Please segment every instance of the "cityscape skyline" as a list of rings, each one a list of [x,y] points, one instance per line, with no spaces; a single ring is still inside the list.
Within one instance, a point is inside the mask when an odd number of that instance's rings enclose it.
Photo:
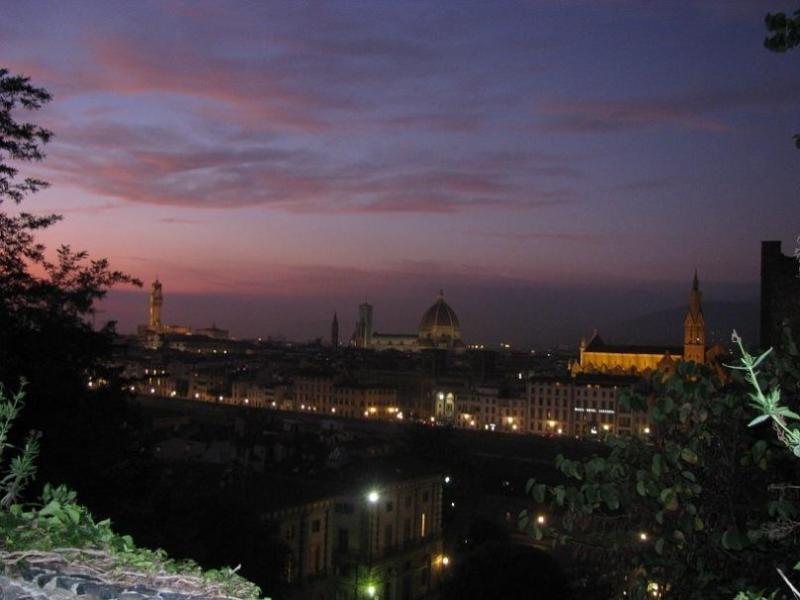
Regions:
[[[359,11],[356,5],[270,7],[268,20],[258,9],[201,4],[137,5],[50,4],[47,11],[14,4],[0,27],[9,66],[46,86],[57,98],[37,116],[57,133],[45,162],[33,169],[53,184],[25,209],[64,213],[65,221],[41,236],[51,249],[66,239],[147,282],[160,273],[173,294],[227,298],[236,304],[263,297],[266,311],[287,303],[327,321],[335,309],[348,320],[346,299],[373,296],[380,301],[427,301],[441,286],[485,305],[494,304],[491,289],[577,290],[570,305],[583,310],[576,298],[625,290],[670,289],[676,307],[689,273],[698,267],[712,297],[715,287],[756,290],[759,240],[780,239],[789,252],[798,233],[791,215],[797,188],[791,94],[800,84],[792,59],[763,50],[763,2],[672,3],[668,6],[604,3],[501,8],[377,4],[374,11]],[[282,332],[256,313],[251,329],[305,337],[306,325]],[[126,322],[131,312],[109,301],[107,317]],[[560,21],[571,23],[568,39],[556,33]],[[25,41],[30,31],[40,34],[36,46]],[[733,294],[755,302],[754,293]]]
[[[0,452],[0,598],[13,597],[287,600],[455,600],[745,598],[768,600],[793,587],[799,498],[784,492],[800,479],[800,353],[800,225],[798,207],[800,9],[780,0],[579,0],[502,3],[445,1],[221,2],[217,0],[44,0],[0,4]]]

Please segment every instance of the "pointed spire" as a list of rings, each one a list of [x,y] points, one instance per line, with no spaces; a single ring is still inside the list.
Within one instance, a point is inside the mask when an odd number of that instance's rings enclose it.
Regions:
[[[697,268],[695,268],[693,283],[693,290],[699,290],[699,284]]]
[[[444,294],[443,289],[440,288],[438,296],[439,301],[444,299]]]

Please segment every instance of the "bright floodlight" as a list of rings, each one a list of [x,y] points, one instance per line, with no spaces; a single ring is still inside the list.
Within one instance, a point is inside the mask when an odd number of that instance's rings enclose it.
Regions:
[[[449,483],[450,483],[451,479],[449,475],[447,476],[445,476],[444,481],[446,484]]]
[[[376,592],[376,587],[373,585],[369,585],[366,590],[367,591],[367,595],[371,598],[375,596]]]
[[[370,503],[377,503],[379,499],[379,494],[377,491],[373,490],[368,493],[368,494],[367,498]]]
[[[448,556],[444,556],[442,559],[442,563],[444,566],[448,566],[450,561],[449,557]]]

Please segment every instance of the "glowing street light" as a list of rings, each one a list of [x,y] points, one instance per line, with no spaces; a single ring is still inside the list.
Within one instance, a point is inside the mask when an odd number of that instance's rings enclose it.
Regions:
[[[373,585],[368,585],[366,589],[367,595],[371,598],[375,597],[376,591],[376,587]]]
[[[368,493],[367,498],[370,503],[375,504],[379,501],[380,497],[380,496],[377,490],[373,490]]]
[[[544,515],[541,514],[537,516],[536,521],[538,525],[544,525],[546,521],[546,519]]]
[[[640,541],[645,542],[647,541],[649,536],[648,535],[646,532],[640,532],[639,537]]]
[[[449,565],[450,561],[449,557],[447,556],[443,556],[442,561],[443,566],[447,567]]]
[[[449,484],[451,480],[450,476],[448,475],[447,474],[444,478],[444,482],[445,484]]]

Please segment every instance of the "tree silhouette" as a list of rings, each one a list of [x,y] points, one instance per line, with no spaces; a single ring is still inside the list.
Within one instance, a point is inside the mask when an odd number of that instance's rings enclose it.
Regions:
[[[783,53],[800,45],[800,10],[796,10],[793,16],[789,16],[784,13],[768,13],[765,18],[765,24],[769,34],[764,41],[765,47],[771,51]],[[800,134],[795,134],[793,137],[796,147],[800,150]]]
[[[70,452],[48,452],[48,447],[54,448],[69,426],[68,420],[85,411],[78,404],[87,402],[87,385],[89,378],[113,379],[111,371],[106,367],[114,338],[113,322],[96,332],[90,322],[96,303],[116,284],[142,285],[137,280],[119,271],[110,269],[107,259],[90,259],[87,253],[62,246],[52,254],[35,238],[39,232],[57,223],[61,217],[53,214],[37,215],[22,211],[17,208],[27,197],[49,185],[44,181],[20,173],[21,166],[44,159],[44,147],[52,138],[52,131],[19,117],[39,109],[52,99],[46,90],[32,85],[27,77],[11,74],[8,69],[0,68],[0,382],[13,389],[22,377],[28,380],[26,407],[21,416],[23,423],[44,430],[42,462],[42,481],[49,475],[47,465],[67,461]],[[106,435],[96,431],[97,437]]]

